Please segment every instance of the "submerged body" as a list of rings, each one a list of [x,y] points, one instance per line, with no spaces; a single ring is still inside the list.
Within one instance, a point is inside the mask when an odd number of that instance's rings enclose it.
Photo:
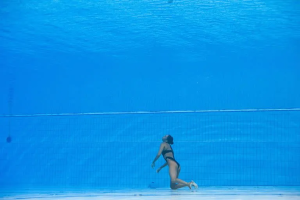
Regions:
[[[195,181],[187,182],[186,182],[178,178],[181,168],[179,163],[175,160],[174,156],[174,152],[171,146],[172,143],[173,145],[173,140],[172,136],[167,135],[162,138],[163,142],[161,143],[159,151],[152,164],[152,167],[156,166],[155,165],[155,161],[160,157],[161,153],[166,161],[166,163],[159,168],[157,169],[157,173],[164,167],[168,165],[169,167],[169,173],[171,180],[170,185],[171,189],[177,189],[183,187],[189,187],[191,190],[191,186],[193,186],[196,188],[198,187],[196,183],[193,182]],[[171,137],[171,141],[170,139]]]
[[[167,163],[167,159],[169,159],[175,162],[176,162],[176,163],[178,167],[179,170],[180,168],[180,164],[175,160],[174,156],[174,152],[170,144],[166,143],[165,149],[162,151],[162,154],[164,158],[166,161]]]

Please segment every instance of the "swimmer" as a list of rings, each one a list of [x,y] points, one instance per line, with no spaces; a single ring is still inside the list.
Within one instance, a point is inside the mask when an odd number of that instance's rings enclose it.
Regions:
[[[170,188],[174,190],[179,188],[186,187],[186,186],[190,188],[190,190],[193,185],[197,190],[198,186],[193,180],[190,182],[186,182],[178,178],[181,168],[179,163],[175,160],[174,155],[173,148],[172,150],[171,144],[173,144],[173,137],[170,135],[165,135],[162,139],[163,142],[161,143],[160,148],[157,155],[153,161],[152,164],[152,168],[156,167],[155,166],[155,161],[160,157],[161,153],[166,161],[166,163],[156,170],[157,174],[163,168],[168,165],[169,167],[169,173],[171,180],[170,184]]]

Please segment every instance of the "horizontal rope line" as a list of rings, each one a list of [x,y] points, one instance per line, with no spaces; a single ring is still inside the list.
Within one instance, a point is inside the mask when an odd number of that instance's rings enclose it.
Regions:
[[[207,113],[226,112],[258,112],[277,111],[300,111],[300,108],[290,108],[288,109],[284,108],[282,109],[231,109],[225,110],[227,109],[221,110],[190,110],[160,111],[142,111],[122,112],[105,112],[85,113],[66,113],[46,114],[34,114],[14,115],[0,115],[0,117],[27,117],[46,116],[71,116],[90,115],[116,115],[135,114],[156,114],[185,113]]]

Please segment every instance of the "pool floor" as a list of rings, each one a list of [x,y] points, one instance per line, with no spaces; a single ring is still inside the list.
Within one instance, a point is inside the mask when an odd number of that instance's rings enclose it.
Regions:
[[[181,189],[177,190],[165,189],[125,189],[127,190],[115,189],[83,190],[56,190],[19,190],[18,192],[10,190],[2,190],[0,198],[9,200],[12,199],[23,199],[36,200],[47,199],[56,200],[60,199],[73,200],[94,200],[98,199],[113,200],[139,200],[137,199],[148,200],[152,199],[157,200],[194,200],[198,199],[205,200],[209,199],[234,200],[247,200],[260,199],[265,200],[282,199],[294,199],[300,200],[300,187],[291,187],[201,187],[197,190]]]

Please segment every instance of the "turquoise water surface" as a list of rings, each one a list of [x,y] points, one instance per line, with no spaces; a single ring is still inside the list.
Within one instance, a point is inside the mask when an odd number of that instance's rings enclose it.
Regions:
[[[0,186],[11,188],[93,188],[169,188],[168,168],[164,168],[158,175],[150,165],[158,151],[162,136],[169,134],[173,135],[175,157],[182,167],[179,178],[187,181],[194,180],[201,186],[300,186],[300,65],[299,47],[300,35],[300,3],[295,0],[242,0],[230,1],[213,0],[194,1],[180,0],[169,1],[161,0],[83,1],[47,0],[35,1],[0,1]],[[156,162],[156,167],[163,165],[164,161],[162,157]]]

